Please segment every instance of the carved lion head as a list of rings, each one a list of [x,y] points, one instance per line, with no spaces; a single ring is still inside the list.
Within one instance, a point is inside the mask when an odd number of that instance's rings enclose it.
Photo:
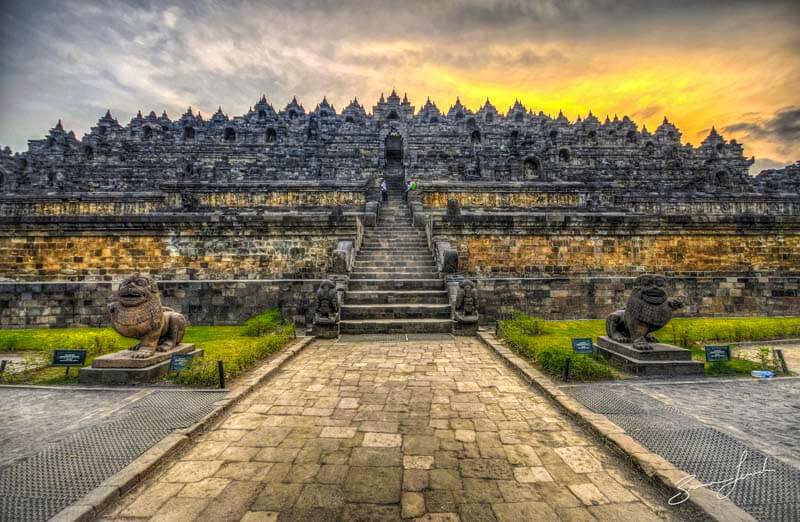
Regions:
[[[150,276],[137,273],[128,277],[121,282],[117,294],[121,305],[127,307],[134,307],[158,298],[158,287],[156,281]]]
[[[634,295],[649,304],[657,306],[663,304],[667,299],[667,294],[664,288],[666,285],[666,280],[663,276],[652,274],[645,274],[638,277],[634,283]]]

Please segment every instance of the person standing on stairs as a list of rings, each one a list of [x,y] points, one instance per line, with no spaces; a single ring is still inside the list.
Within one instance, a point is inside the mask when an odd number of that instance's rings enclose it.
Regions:
[[[409,194],[411,191],[416,189],[417,185],[413,180],[409,179],[406,183],[403,199],[406,201],[408,200]]]
[[[382,196],[382,201],[384,202],[388,202],[388,187],[385,178],[383,178],[382,180],[381,178],[380,188]]]

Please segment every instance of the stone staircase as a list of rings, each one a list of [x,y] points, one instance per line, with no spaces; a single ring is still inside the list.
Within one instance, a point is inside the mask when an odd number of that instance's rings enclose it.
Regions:
[[[450,306],[444,280],[437,270],[433,255],[428,246],[424,232],[412,226],[411,215],[406,202],[402,201],[403,181],[401,173],[389,171],[386,178],[389,191],[389,201],[382,204],[377,226],[366,230],[361,248],[355,259],[341,311],[340,332],[346,334],[451,332]]]

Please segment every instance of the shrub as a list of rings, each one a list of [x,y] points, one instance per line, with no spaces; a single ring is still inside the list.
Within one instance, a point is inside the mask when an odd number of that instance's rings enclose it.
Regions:
[[[541,318],[526,315],[515,311],[512,315],[512,319],[521,332],[527,335],[541,335],[544,331],[545,321]]]
[[[570,378],[576,380],[592,380],[613,377],[613,372],[604,359],[586,355],[573,355],[570,343],[570,337],[591,337],[597,335],[595,322],[579,321],[546,322],[542,319],[515,312],[510,319],[498,322],[498,335],[504,339],[513,350],[529,359],[546,373],[559,377],[563,375],[567,359],[571,359],[570,368]]]
[[[281,323],[280,311],[278,308],[274,308],[248,319],[244,324],[242,331],[242,335],[249,337],[260,337],[270,333],[279,327]]]
[[[760,318],[677,318],[672,320],[666,328],[655,333],[662,341],[669,342],[688,348],[707,342],[731,342],[754,341],[785,338],[800,337],[800,317]],[[663,334],[671,334],[670,339]]]
[[[215,353],[225,354],[220,357],[205,357],[195,360],[190,368],[179,373],[174,379],[175,383],[199,386],[217,386],[218,380],[217,358],[221,358],[224,363],[224,370],[226,380],[237,376],[265,357],[279,350],[295,337],[295,329],[293,323],[288,323],[278,329],[257,339],[244,339],[240,338],[216,342],[214,348]]]

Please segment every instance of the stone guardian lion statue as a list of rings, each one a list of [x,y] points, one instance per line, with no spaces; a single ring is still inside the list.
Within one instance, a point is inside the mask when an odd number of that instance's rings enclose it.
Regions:
[[[645,274],[638,277],[634,283],[634,288],[625,309],[616,311],[609,315],[606,321],[606,331],[609,338],[621,343],[632,343],[635,349],[648,350],[652,349],[649,343],[658,341],[650,334],[665,326],[671,318],[673,311],[683,307],[683,303],[676,299],[669,299],[665,290],[666,279],[661,275]]]
[[[185,316],[169,308],[162,306],[156,281],[148,275],[135,274],[122,281],[116,294],[117,300],[108,305],[113,328],[122,336],[139,339],[139,343],[129,349],[139,353],[133,354],[133,358],[145,358],[156,352],[163,352],[171,350],[180,344],[184,335],[188,322]]]

